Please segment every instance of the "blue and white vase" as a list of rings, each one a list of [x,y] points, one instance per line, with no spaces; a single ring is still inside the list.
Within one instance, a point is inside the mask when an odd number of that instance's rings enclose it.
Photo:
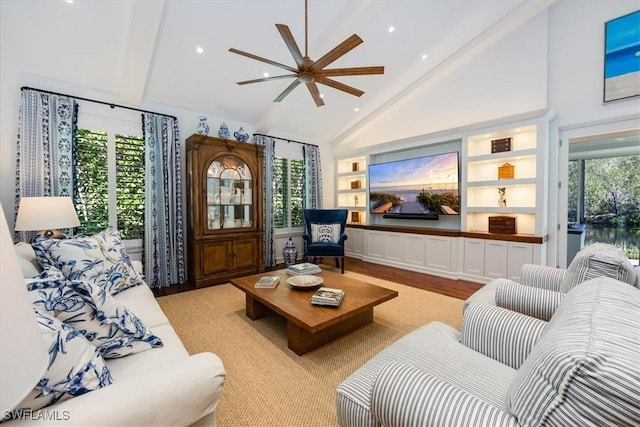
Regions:
[[[247,142],[249,138],[249,134],[241,127],[240,128],[238,131],[234,132],[234,136],[238,142]]]
[[[207,117],[203,116],[199,116],[199,123],[197,127],[197,133],[203,135],[208,135],[210,129],[208,124],[207,123]]]
[[[297,259],[298,252],[291,237],[290,237],[286,243],[283,249],[283,255],[285,266],[288,267],[295,264]]]
[[[230,137],[230,133],[226,124],[223,122],[219,129],[218,133],[218,137],[224,139],[229,139]]]

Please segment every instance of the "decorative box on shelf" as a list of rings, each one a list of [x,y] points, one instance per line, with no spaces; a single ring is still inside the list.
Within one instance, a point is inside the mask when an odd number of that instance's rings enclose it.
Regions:
[[[489,220],[488,227],[489,233],[510,234],[517,234],[516,227],[516,217],[504,216],[491,216],[487,219]]]
[[[491,143],[491,153],[495,153],[506,152],[511,151],[512,147],[512,139],[513,138],[509,137],[508,138],[504,138],[492,140]]]
[[[360,189],[361,187],[361,180],[355,180],[350,182],[351,189]]]
[[[358,212],[351,212],[351,223],[358,224],[360,223],[360,213]]]
[[[509,163],[505,163],[504,165],[498,167],[498,178],[499,180],[506,179],[513,179],[515,176],[515,167]]]
[[[352,165],[352,171],[355,172],[359,171],[359,162],[353,162]]]

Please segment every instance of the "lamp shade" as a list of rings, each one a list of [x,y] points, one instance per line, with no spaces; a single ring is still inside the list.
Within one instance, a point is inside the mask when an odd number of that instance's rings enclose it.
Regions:
[[[15,227],[16,231],[50,230],[65,228],[78,227],[80,223],[72,201],[71,197],[21,197]]]
[[[0,406],[2,414],[13,409],[34,387],[42,376],[47,366],[48,358],[48,352],[45,346],[34,314],[32,300],[28,293],[19,265],[4,213],[0,208],[2,218],[0,226],[0,367]]]

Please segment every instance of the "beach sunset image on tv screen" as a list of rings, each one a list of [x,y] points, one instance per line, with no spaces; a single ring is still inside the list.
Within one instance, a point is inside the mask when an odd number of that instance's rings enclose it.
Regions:
[[[372,214],[425,215],[458,215],[460,206],[458,182],[459,178],[459,161],[457,152],[453,152],[369,165],[369,180],[370,190],[369,209]]]

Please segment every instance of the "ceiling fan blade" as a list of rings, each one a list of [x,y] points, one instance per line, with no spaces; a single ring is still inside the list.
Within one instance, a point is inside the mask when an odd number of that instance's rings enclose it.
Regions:
[[[300,78],[298,78],[292,82],[273,102],[279,102],[281,101],[292,91],[301,83]]]
[[[321,70],[315,73],[318,76],[330,77],[339,76],[369,75],[376,74],[384,74],[384,66],[373,66],[371,67],[357,67],[347,68],[327,69]]]
[[[242,51],[238,50],[234,48],[230,48],[229,51],[243,56],[263,62],[292,72],[297,73],[298,70],[287,65],[283,64],[261,57]]]
[[[298,75],[296,74],[287,74],[289,75],[271,76],[269,77],[256,79],[237,82],[236,83],[236,84],[241,85],[254,83],[267,81],[274,80],[284,79],[285,78],[298,77]]]
[[[315,81],[318,83],[323,84],[348,93],[359,97],[365,92],[360,90],[342,83],[336,81],[322,76],[316,76]]]
[[[319,89],[318,88],[315,82],[307,82],[306,85],[317,107],[320,107],[324,105],[324,103],[320,95]]]
[[[355,34],[354,34],[343,42],[328,52],[314,63],[310,68],[310,71],[314,73],[321,70],[328,65],[347,53],[351,50],[356,47],[364,41],[361,38]]]
[[[281,35],[295,62],[300,68],[303,63],[303,57],[288,26],[281,24],[276,24],[276,26]]]

